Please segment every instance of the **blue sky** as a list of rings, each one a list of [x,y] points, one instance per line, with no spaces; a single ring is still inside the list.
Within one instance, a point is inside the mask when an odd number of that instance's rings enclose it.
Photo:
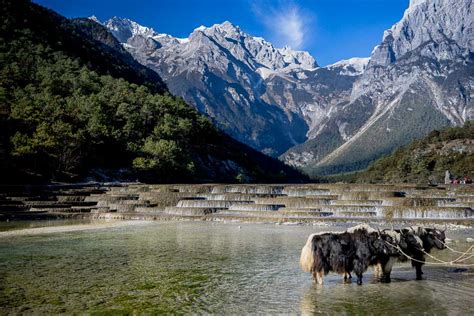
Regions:
[[[263,37],[279,47],[288,45],[296,49],[309,51],[321,66],[352,57],[365,57],[370,55],[372,48],[380,42],[384,31],[400,19],[410,0],[252,0],[110,0],[36,0],[34,1],[54,10],[67,17],[82,17],[96,15],[101,21],[116,16],[129,18],[143,25],[153,27],[157,32],[170,34],[176,37],[187,37],[192,30],[201,25],[209,26],[227,20],[232,22],[251,35]]]

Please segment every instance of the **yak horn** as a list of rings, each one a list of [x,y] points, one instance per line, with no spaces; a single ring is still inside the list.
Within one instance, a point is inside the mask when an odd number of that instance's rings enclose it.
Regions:
[[[447,224],[445,224],[445,227],[443,231],[442,230],[443,233],[446,232],[447,228]]]

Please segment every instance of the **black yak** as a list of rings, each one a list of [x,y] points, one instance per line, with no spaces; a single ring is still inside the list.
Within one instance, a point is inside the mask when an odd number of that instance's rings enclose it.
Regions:
[[[397,253],[396,248],[391,247],[390,244],[398,245],[399,241],[393,234],[389,234],[374,230],[366,225],[359,225],[347,230],[352,234],[356,251],[353,259],[353,270],[357,277],[357,284],[362,284],[363,273],[367,270],[369,266],[375,265],[381,262],[386,262]]]
[[[382,282],[390,282],[390,276],[393,264],[398,258],[398,261],[404,262],[408,260],[408,256],[412,258],[411,263],[416,271],[416,280],[422,280],[422,267],[425,261],[425,252],[428,253],[435,247],[441,250],[446,248],[445,243],[445,231],[432,228],[415,227],[402,228],[401,230],[394,230],[395,233],[399,233],[401,237],[399,245],[401,251],[398,251],[398,254],[393,256],[386,262],[379,262],[379,268],[376,270],[381,278]],[[393,246],[396,247],[395,243]]]
[[[355,250],[351,235],[347,232],[321,232],[309,236],[305,245],[302,250],[300,260],[300,265],[303,271],[311,273],[315,281],[319,284],[323,284],[323,276],[327,274],[330,271],[345,275],[352,270],[352,260]]]
[[[387,242],[398,244],[396,240],[393,240],[391,236],[378,232],[367,225],[359,225],[349,229],[345,232],[330,233],[330,232],[311,234],[301,252],[300,263],[303,271],[312,273],[314,280],[319,284],[323,284],[323,275],[325,275],[330,271],[343,274],[345,280],[353,270],[356,275],[358,284],[362,284],[362,280],[363,274],[369,266],[378,263],[380,258],[383,256],[388,258],[396,253],[396,249],[392,248]]]

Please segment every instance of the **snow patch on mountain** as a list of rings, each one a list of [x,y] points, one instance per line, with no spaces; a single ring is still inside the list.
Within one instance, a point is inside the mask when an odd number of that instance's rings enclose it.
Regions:
[[[277,74],[277,72],[268,68],[264,67],[261,67],[256,70],[256,71],[262,78],[263,79],[265,80],[271,76]]]
[[[94,15],[91,16],[87,18],[99,24],[102,24],[102,22]]]
[[[339,74],[343,75],[356,76],[361,75],[365,70],[370,60],[370,57],[365,58],[356,57],[345,60],[342,60],[330,65],[324,67],[330,70],[339,70]]]

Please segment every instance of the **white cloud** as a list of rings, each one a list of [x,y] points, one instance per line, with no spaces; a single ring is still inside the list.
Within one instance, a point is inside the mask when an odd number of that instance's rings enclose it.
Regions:
[[[281,2],[276,5],[263,2],[258,2],[253,4],[253,9],[258,19],[260,19],[264,24],[270,37],[269,39],[277,46],[289,46],[294,49],[301,49],[309,39],[309,34],[308,29],[310,28],[311,20],[310,16],[302,12],[302,9],[297,5],[292,2]]]

